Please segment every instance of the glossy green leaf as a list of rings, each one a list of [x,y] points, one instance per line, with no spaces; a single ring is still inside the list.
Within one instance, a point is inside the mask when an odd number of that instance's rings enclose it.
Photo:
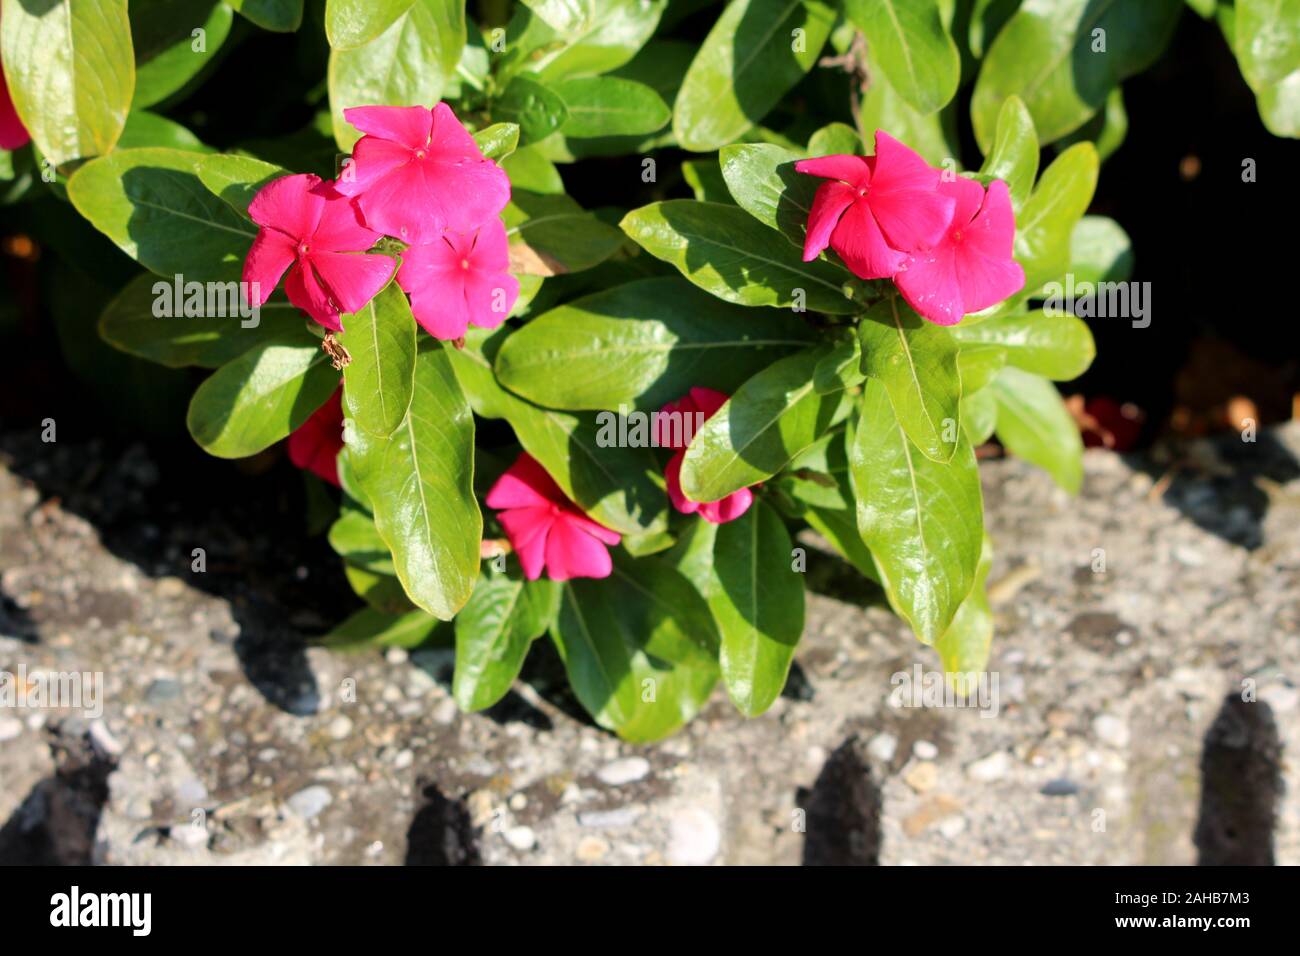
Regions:
[[[204,187],[246,218],[249,205],[260,189],[273,180],[290,174],[286,169],[251,157],[232,154],[213,154],[205,157],[197,163],[197,175]]]
[[[989,441],[995,433],[998,407],[996,397],[991,390],[985,389],[966,396],[962,400],[962,421],[963,429],[972,446],[979,446]]]
[[[549,195],[515,190],[503,214],[507,230],[513,272],[545,276],[576,272],[591,268],[614,254],[626,242],[619,230],[601,221],[564,194]]]
[[[1007,182],[1014,209],[1020,209],[1032,191],[1039,164],[1039,147],[1032,117],[1022,101],[1017,96],[1010,96],[1004,102],[1000,110],[991,148],[980,170],[980,179],[986,183],[994,178]]]
[[[601,443],[596,417],[594,413],[574,414],[541,408],[504,390],[496,380],[491,366],[509,329],[502,328],[491,334],[472,327],[467,334],[466,348],[450,353],[456,374],[475,411],[481,417],[506,419],[524,449],[538,460],[563,491],[597,522],[621,533],[633,534],[662,531],[666,523],[666,497],[658,481],[662,470],[648,448],[609,447]]]
[[[815,157],[831,155],[864,155],[865,150],[857,131],[844,123],[835,122],[817,130],[809,139],[807,152],[809,156]]]
[[[373,609],[384,614],[393,615],[403,614],[417,609],[409,599],[395,575],[376,574],[363,568],[344,562],[344,574],[354,593]],[[420,610],[421,615],[437,621]]]
[[[693,283],[720,298],[740,305],[803,306],[810,310],[839,314],[851,314],[855,307],[843,291],[848,274],[825,261],[803,262],[799,249],[737,207],[691,200],[670,200],[645,206],[628,213],[621,222],[622,229],[650,254],[677,267]]]
[[[136,79],[131,109],[138,109],[154,105],[179,91],[213,61],[228,35],[233,21],[232,9],[218,0],[132,0],[129,6],[132,39],[136,61]]]
[[[154,147],[170,148],[194,152],[213,152],[193,132],[173,120],[145,110],[138,110],[129,114],[116,148],[127,149]]]
[[[329,529],[328,540],[331,548],[351,565],[379,575],[395,576],[395,570],[390,551],[375,526],[372,515],[356,508],[344,506]]]
[[[1278,136],[1300,137],[1300,3],[1295,0],[1237,0],[1235,8],[1235,34],[1232,41],[1243,75],[1256,94],[1260,114],[1268,130]]]
[[[554,90],[530,76],[520,75],[512,79],[501,96],[492,107],[493,119],[514,123],[520,128],[520,142],[526,144],[541,140],[564,125],[569,115],[564,99]]]
[[[512,189],[542,194],[560,194],[565,192],[564,183],[555,165],[547,159],[533,146],[513,151],[499,160],[502,167],[509,177]]]
[[[884,72],[893,88],[911,105],[923,114],[935,112],[951,100],[957,89],[961,68],[958,50],[944,23],[937,0],[845,0],[845,14],[866,36],[874,61]]]
[[[68,181],[68,196],[77,211],[128,255],[165,278],[178,274],[195,281],[240,279],[245,255],[258,230],[208,190],[196,173],[206,159],[205,154],[160,148],[121,150],[94,160],[79,168]]]
[[[777,361],[745,382],[695,435],[682,462],[681,481],[684,494],[693,501],[711,502],[770,477],[822,435],[835,420],[843,394],[817,395],[813,384],[814,369],[827,350],[809,349]]]
[[[984,672],[988,663],[994,628],[994,622],[986,591],[987,579],[992,565],[993,551],[991,542],[986,533],[972,589],[960,606],[949,627],[935,645],[945,671],[968,696],[978,685],[978,677],[972,677]]]
[[[1033,193],[1020,210],[1017,219],[1014,254],[1026,273],[1025,291],[1030,294],[1046,282],[1061,276],[1069,267],[1071,237],[1076,224],[1087,208],[1096,186],[1099,163],[1096,151],[1091,143],[1080,143],[1061,153],[1043,173]]]
[[[674,106],[673,129],[682,148],[704,153],[730,143],[760,121],[814,65],[835,21],[834,8],[816,0],[731,0],[702,44],[685,77]]]
[[[726,688],[735,706],[748,717],[765,712],[782,692],[804,624],[804,586],[801,574],[792,569],[791,540],[781,517],[769,506],[759,499],[740,517],[718,527],[712,556],[719,587],[709,602],[721,633],[720,667]]]
[[[814,195],[823,180],[796,172],[793,164],[803,157],[779,146],[763,143],[729,145],[720,151],[719,158],[723,176],[736,203],[765,225],[777,230],[802,250]]]
[[[100,337],[119,350],[170,367],[196,366],[216,369],[262,342],[301,331],[304,323],[301,312],[285,300],[271,300],[259,308],[257,318],[239,313],[243,304],[237,284],[232,281],[221,288],[192,285],[187,295],[183,285],[178,298],[174,281],[145,273],[130,281],[103,311],[99,323]],[[222,297],[209,304],[208,293]]]
[[[342,316],[344,331],[339,340],[351,355],[351,361],[343,370],[345,411],[360,429],[380,437],[389,437],[403,424],[412,401],[417,351],[416,324],[405,295],[395,282],[390,282],[388,286],[371,299],[358,313]]]
[[[325,12],[325,30],[331,47],[335,49],[350,49],[364,45],[384,32],[412,6],[413,0],[327,0]]]
[[[449,621],[470,598],[478,574],[482,521],[473,489],[474,427],[472,412],[453,372],[446,345],[426,337],[422,341],[416,361],[413,396],[403,422],[392,435],[384,439],[357,429],[345,429],[345,439],[360,482],[370,500],[377,529],[391,551],[397,575],[413,602],[436,617]]]
[[[773,360],[809,343],[807,327],[792,317],[755,312],[720,301],[677,277],[659,277],[628,283],[569,302],[538,317],[507,338],[496,359],[496,375],[507,388],[538,404],[561,409],[617,409],[622,405],[653,410],[686,394],[690,388],[706,380],[712,388],[729,392]]]
[[[506,72],[524,67],[550,81],[605,73],[627,64],[653,35],[667,0],[541,0],[528,4],[535,14],[528,23],[523,35],[507,41]]]
[[[505,696],[521,669],[532,642],[546,632],[558,614],[561,583],[543,579],[529,582],[503,573],[486,573],[480,576],[470,599],[455,619],[456,656],[452,690],[457,704],[465,711],[477,711],[491,706]]]
[[[631,80],[605,76],[573,78],[556,83],[554,89],[566,105],[567,117],[561,128],[565,136],[580,137],[647,134],[666,126],[671,116],[671,110],[656,91],[648,85]]]
[[[1025,0],[988,49],[972,95],[971,112],[975,133],[982,150],[986,151],[993,139],[999,111],[1008,95],[1021,97],[1032,116],[1041,143],[1051,143],[1081,126],[1103,106],[1112,89],[1122,80],[1148,67],[1162,53],[1182,9],[1182,0]]]
[[[513,154],[517,148],[519,137],[519,127],[513,123],[495,123],[473,134],[475,141],[485,158],[501,161]]]
[[[302,23],[304,0],[224,0],[235,10],[257,26],[272,32],[295,32]]]
[[[859,339],[855,334],[834,343],[830,352],[819,361],[814,372],[814,389],[819,394],[828,394],[860,384],[865,377],[861,370],[861,348]]]
[[[1091,332],[1086,323],[1070,314],[1050,314],[1041,310],[1030,313],[999,316],[971,325],[959,325],[953,329],[953,337],[964,346],[971,344],[995,345],[1004,348],[1008,364],[1059,381],[1070,381],[1085,372],[1095,356],[1095,344]]]
[[[684,576],[655,557],[617,563],[613,574],[604,580],[576,580],[565,583],[560,612],[551,631],[576,697],[597,722],[630,742],[650,742],[668,736],[690,720],[708,699],[719,675],[716,661],[717,633],[706,602]]]
[[[1134,265],[1132,243],[1124,229],[1114,220],[1107,217],[1086,215],[1076,223],[1071,236],[1071,270],[1076,286],[1083,282],[1124,282],[1130,279]]]
[[[692,190],[695,199],[707,202],[728,203],[733,201],[717,160],[711,157],[701,159],[684,161],[681,166],[683,177]]]
[[[14,109],[42,155],[57,167],[72,160],[109,153],[124,128],[135,85],[135,62],[126,0],[4,0],[0,26],[0,58]]]
[[[1001,371],[990,387],[998,403],[996,431],[999,439],[1012,453],[1046,470],[1061,487],[1073,494],[1079,491],[1082,481],[1082,441],[1078,427],[1054,385],[1047,378],[1009,366]]]
[[[974,583],[984,535],[981,488],[972,446],[963,439],[951,461],[942,465],[920,454],[897,423],[883,385],[869,379],[864,389],[861,416],[849,449],[850,470],[857,503],[858,528],[872,553],[892,602],[924,643],[935,643],[948,628]]]
[[[440,626],[439,620],[419,610],[403,614],[387,614],[371,608],[365,608],[354,613],[323,638],[322,643],[333,650],[350,651],[378,648],[396,647],[409,649],[417,647],[430,639]]]
[[[950,330],[920,318],[900,297],[890,295],[865,313],[859,326],[862,373],[883,383],[898,420],[911,441],[925,456],[941,463],[950,460],[956,451],[960,436],[960,400],[962,391],[957,362],[958,344]]]
[[[197,388],[190,404],[186,423],[192,436],[208,453],[221,458],[238,458],[250,456],[285,438],[327,400],[338,387],[338,376],[315,336],[302,327],[296,332],[261,342],[217,370]]]
[[[1058,140],[1056,145],[1059,149],[1078,142],[1090,141],[1097,148],[1099,157],[1103,162],[1121,146],[1127,134],[1129,124],[1121,87],[1117,86],[1111,91],[1102,110],[1086,123],[1071,133]]]
[[[334,137],[341,150],[350,150],[362,134],[346,121],[343,114],[346,108],[375,105],[431,107],[440,100],[447,79],[455,70],[466,40],[464,4],[458,0],[414,0],[406,11],[370,41],[351,49],[335,49],[329,54],[328,87]]]
[[[869,138],[868,151],[874,152],[874,132],[883,129],[912,148],[932,165],[939,166],[961,155],[956,119],[956,102],[938,111],[925,114],[912,106],[894,89],[868,56],[867,67],[871,75],[871,80],[862,97],[859,113],[861,127]]]

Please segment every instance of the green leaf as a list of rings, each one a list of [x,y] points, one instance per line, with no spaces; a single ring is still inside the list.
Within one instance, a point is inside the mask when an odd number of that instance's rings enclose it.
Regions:
[[[817,157],[831,155],[863,155],[865,150],[857,131],[844,123],[834,122],[813,133],[808,142],[807,152],[810,157]]]
[[[523,67],[549,80],[606,73],[627,64],[653,35],[667,0],[541,0],[528,4],[536,14],[528,20],[524,35],[507,40],[508,50],[504,57],[504,68],[507,73]]]
[[[135,84],[134,54],[126,0],[99,0],[92,2],[65,0],[4,0],[0,26],[0,58],[13,107],[42,155],[56,167],[75,159],[107,154],[114,147],[124,127]]]
[[[1090,141],[1097,147],[1099,158],[1103,162],[1122,145],[1128,130],[1128,118],[1121,87],[1116,86],[1107,97],[1105,107],[1084,125],[1057,141],[1056,145],[1058,149],[1079,142]]]
[[[127,122],[118,141],[117,150],[150,147],[162,147],[197,152],[212,152],[211,148],[202,143],[193,132],[175,121],[148,111],[140,110],[128,114]]]
[[[343,568],[346,579],[354,592],[373,609],[382,613],[392,615],[405,613],[415,609],[395,575],[376,574],[363,568],[345,562]],[[428,617],[422,610],[420,614]]]
[[[198,281],[239,279],[247,250],[256,234],[256,228],[207,190],[196,173],[207,157],[203,154],[162,148],[120,150],[85,164],[68,181],[68,197],[79,213],[129,255],[150,270],[169,278],[176,274]]]
[[[956,326],[952,334],[963,346],[971,344],[995,345],[1005,350],[1007,364],[1059,381],[1070,381],[1085,372],[1095,356],[1095,346],[1092,334],[1086,323],[1070,314],[1050,314],[1042,311],[1032,313],[997,316],[975,324]]]
[[[867,67],[872,77],[860,104],[860,127],[871,135],[874,143],[874,131],[882,129],[906,143],[930,163],[937,166],[960,155],[959,140],[956,118],[956,101],[939,111],[926,114],[915,109],[892,86],[884,75],[876,68],[873,60],[868,56]]]
[[[804,585],[800,574],[792,569],[790,536],[779,514],[759,499],[740,517],[718,527],[713,550],[714,569],[720,586],[708,602],[721,632],[720,668],[726,688],[735,706],[748,717],[765,712],[782,692],[804,624]]]
[[[1295,0],[1236,0],[1235,33],[1232,44],[1245,79],[1255,92],[1261,117],[1268,130],[1277,136],[1300,137],[1300,3]]]
[[[1026,273],[1025,293],[1032,293],[1046,282],[1062,275],[1070,266],[1070,242],[1075,225],[1086,210],[1096,186],[1099,162],[1096,151],[1091,143],[1080,143],[1067,149],[1044,171],[1035,190],[1018,213],[1014,253]]]
[[[455,619],[456,655],[452,690],[456,701],[463,711],[476,711],[490,707],[506,695],[521,669],[532,642],[546,632],[559,612],[560,582],[541,580],[527,582],[517,577],[490,573],[480,576],[470,600]]]
[[[300,311],[285,300],[272,300],[261,306],[255,323],[252,315],[241,318],[242,300],[235,282],[228,283],[210,309],[207,301],[208,287],[192,286],[188,297],[183,289],[178,297],[174,281],[143,273],[127,284],[100,315],[99,335],[118,350],[170,367],[196,366],[216,369],[262,342],[292,334],[304,328]],[[192,314],[184,314],[187,297],[193,303]]]
[[[1182,0],[1025,0],[989,47],[972,94],[971,111],[976,138],[985,152],[993,139],[999,111],[1007,96],[1018,95],[1031,113],[1041,144],[1051,143],[1086,123],[1104,104],[1114,86],[1153,63],[1167,44],[1182,8]]]
[[[997,345],[973,344],[966,344],[959,339],[958,367],[961,379],[963,399],[968,396],[986,387],[1007,363],[1007,350]]]
[[[224,0],[234,9],[254,24],[266,30],[276,32],[294,32],[301,26],[303,12],[303,0]]]
[[[491,365],[509,328],[502,328],[491,334],[472,328],[468,331],[466,348],[450,353],[456,374],[475,411],[480,417],[507,419],[523,448],[537,460],[565,493],[597,522],[621,533],[632,534],[662,531],[666,523],[666,498],[659,481],[662,469],[648,448],[621,448],[602,445],[595,414],[578,415],[543,409],[511,394],[497,384]]]
[[[576,696],[597,723],[633,743],[651,742],[668,736],[690,720],[706,702],[719,677],[715,657],[718,636],[706,602],[682,574],[654,557],[630,562],[618,561],[611,577],[601,580],[576,580],[565,583],[560,611],[551,632]]]
[[[503,214],[510,246],[512,272],[546,276],[581,271],[593,267],[613,255],[626,241],[619,230],[601,221],[564,194],[549,195],[515,190]]]
[[[859,339],[855,334],[835,343],[829,353],[817,363],[814,373],[814,389],[819,394],[828,394],[861,384],[864,376],[861,370],[861,349]]]
[[[534,146],[512,151],[499,161],[509,177],[512,191],[523,191],[542,194],[562,194],[565,190],[563,181],[555,165],[547,159]]]
[[[807,327],[792,318],[754,312],[720,301],[675,276],[645,279],[607,289],[562,305],[536,318],[507,338],[496,359],[496,377],[508,388],[536,404],[565,409],[618,409],[622,404],[655,411],[665,403],[680,398],[701,381],[727,393],[780,356],[808,344]]]
[[[228,36],[233,20],[232,8],[216,0],[132,0],[129,6],[132,39],[136,61],[136,81],[131,106],[136,109],[152,106],[179,91],[212,62]]]
[[[323,638],[323,645],[334,650],[351,651],[380,647],[415,648],[429,640],[440,626],[438,619],[418,610],[398,615],[383,613],[372,608],[365,608],[354,613]]]
[[[745,382],[695,435],[682,462],[681,481],[684,494],[693,501],[711,502],[770,477],[823,434],[836,419],[843,393],[817,395],[812,378],[818,362],[827,350],[809,349],[777,361]]]
[[[370,41],[350,49],[333,49],[329,58],[328,87],[334,137],[340,149],[350,150],[362,134],[348,123],[343,114],[346,108],[375,105],[430,107],[440,100],[447,80],[455,70],[466,41],[466,28],[463,3],[456,0],[414,0],[406,11]]]
[[[564,125],[568,117],[568,111],[564,99],[551,88],[528,76],[520,75],[512,79],[499,99],[494,103],[492,111],[494,120],[516,123],[520,130],[520,143],[528,144],[544,138]]]
[[[343,320],[345,330],[340,340],[353,359],[343,370],[345,411],[359,428],[376,436],[387,438],[403,424],[412,401],[417,353],[416,324],[405,295],[394,281],[375,296],[357,313],[345,316]]]
[[[923,319],[898,297],[891,295],[865,313],[858,329],[861,347],[861,369],[864,374],[883,383],[898,421],[914,445],[927,457],[939,462],[947,462],[954,456],[960,436],[960,401],[962,390],[957,362],[958,344],[949,330]]]
[[[951,100],[957,89],[961,68],[958,50],[943,21],[937,0],[846,0],[845,11],[849,20],[863,32],[870,46],[873,60],[884,72],[893,88],[911,105],[923,114],[933,113]]]
[[[1039,161],[1039,146],[1031,115],[1021,100],[1014,95],[1004,101],[999,113],[992,146],[980,170],[981,180],[986,183],[994,179],[1001,179],[1007,183],[1014,209],[1020,209],[1032,191]]]
[[[395,570],[390,551],[375,527],[372,515],[356,508],[345,505],[329,529],[328,540],[332,549],[354,567],[379,575],[395,576]]]
[[[848,274],[825,261],[803,262],[798,249],[774,232],[764,228],[739,207],[688,200],[668,200],[632,210],[621,222],[622,229],[650,254],[677,267],[693,283],[720,298],[740,305],[803,306],[809,310],[850,315],[855,307],[843,290]]]
[[[314,335],[301,326],[296,333],[271,338],[259,343],[219,369],[198,387],[189,406],[187,425],[195,441],[209,453],[220,458],[243,458],[257,453],[289,435],[329,398],[338,386],[338,376]]]
[[[331,47],[335,49],[352,49],[366,44],[384,32],[412,6],[413,0],[327,0],[325,14],[325,31]]]
[[[951,624],[935,645],[945,671],[969,694],[973,689],[970,677],[984,672],[987,666],[993,634],[994,624],[986,589],[987,579],[992,566],[993,552],[991,541],[986,533],[974,582],[971,591],[959,608]]]
[[[974,582],[984,533],[981,490],[973,448],[963,439],[950,463],[940,464],[920,454],[896,421],[883,386],[870,379],[864,389],[861,416],[849,447],[850,472],[856,499],[859,532],[873,555],[890,599],[921,640],[933,644],[947,629]]]
[[[760,121],[813,66],[835,22],[835,10],[816,0],[732,0],[706,37],[686,75],[674,105],[673,130],[683,149],[705,153],[730,143]],[[802,44],[792,43],[792,37],[802,38]]]
[[[385,439],[357,429],[345,430],[345,440],[359,480],[372,505],[376,527],[391,551],[397,574],[412,602],[440,619],[450,620],[470,598],[479,569],[482,520],[473,490],[474,448],[474,419],[442,343],[424,337],[417,355],[412,399],[400,427]]]
[[[474,140],[486,158],[501,161],[513,154],[517,147],[520,133],[519,127],[513,123],[496,123],[474,134]]]
[[[1082,441],[1078,427],[1054,385],[1044,377],[1013,367],[1006,367],[990,386],[998,405],[996,430],[999,440],[1014,454],[1046,470],[1061,487],[1072,494],[1079,492],[1082,481]]]
[[[1109,217],[1085,215],[1076,223],[1071,236],[1071,261],[1070,270],[1073,274],[1076,287],[1081,283],[1124,282],[1130,278],[1134,264],[1131,240],[1120,225]]]
[[[271,181],[290,174],[286,169],[251,157],[232,154],[216,154],[203,157],[197,164],[197,174],[200,181],[212,194],[219,197],[234,210],[247,219],[249,205],[258,192]]]
[[[725,147],[719,153],[722,174],[736,203],[765,225],[777,230],[802,250],[814,196],[822,180],[795,172],[794,165],[802,157],[779,146],[763,143],[751,144],[738,144]]]
[[[671,117],[670,109],[656,91],[648,85],[631,80],[605,76],[571,78],[558,83],[554,88],[565,104],[568,115],[561,128],[565,136],[588,137],[649,134],[665,126]]]
[[[962,427],[972,446],[979,446],[990,440],[994,434],[996,426],[998,409],[996,397],[990,389],[985,389],[962,397]]]

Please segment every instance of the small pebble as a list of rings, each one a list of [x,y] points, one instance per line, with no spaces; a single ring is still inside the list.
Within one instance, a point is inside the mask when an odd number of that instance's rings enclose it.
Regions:
[[[7,741],[17,738],[21,733],[23,729],[22,722],[16,718],[9,716],[0,716],[0,741]]]
[[[939,752],[937,746],[931,742],[926,740],[919,740],[913,743],[913,754],[921,760],[932,760],[936,758]]]
[[[304,819],[312,819],[327,807],[332,801],[332,796],[326,787],[319,785],[312,785],[299,791],[288,798],[287,805],[295,814]]]
[[[883,762],[888,762],[892,760],[897,750],[898,740],[893,734],[883,732],[874,736],[868,744],[867,749],[870,756]]]
[[[904,775],[904,782],[918,793],[923,793],[933,789],[938,779],[937,765],[932,762],[926,761],[912,765]]]
[[[645,758],[633,756],[616,760],[604,766],[598,771],[597,776],[600,781],[611,786],[618,786],[637,781],[642,779],[650,772],[650,764]]]
[[[1041,788],[1040,793],[1047,796],[1071,796],[1079,793],[1079,788],[1077,784],[1065,778],[1059,778],[1050,781]]]
[[[507,843],[516,850],[524,851],[532,849],[536,844],[536,835],[531,827],[521,825],[507,829],[503,835]]]
[[[669,824],[670,836],[666,857],[673,865],[703,865],[712,861],[719,851],[721,843],[721,832],[715,819],[704,809],[693,807],[685,807],[673,813]]]
[[[966,766],[966,775],[975,781],[985,783],[1003,779],[1011,768],[1011,757],[1004,751],[996,751]]]
[[[350,717],[341,714],[335,717],[330,723],[328,727],[328,732],[331,738],[338,740],[343,740],[350,736],[353,730],[354,724]]]
[[[602,859],[608,854],[610,847],[608,842],[598,837],[588,836],[580,840],[576,848],[576,856],[579,861],[589,863],[596,862]]]
[[[1124,749],[1129,745],[1130,737],[1128,726],[1122,719],[1110,714],[1101,714],[1094,718],[1092,725],[1093,732],[1102,743],[1117,749]]]

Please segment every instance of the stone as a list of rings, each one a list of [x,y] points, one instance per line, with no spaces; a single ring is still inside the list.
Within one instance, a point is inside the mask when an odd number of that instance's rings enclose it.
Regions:
[[[650,764],[645,758],[633,756],[619,759],[607,764],[597,772],[597,778],[602,782],[611,786],[620,786],[643,779],[650,772]]]
[[[1117,749],[1123,749],[1128,747],[1130,740],[1130,735],[1128,727],[1125,721],[1111,714],[1102,713],[1093,719],[1092,726],[1093,732],[1102,743]]]
[[[502,836],[512,848],[521,851],[527,851],[536,846],[537,840],[534,830],[530,827],[523,825],[507,828]]]
[[[977,782],[986,783],[1003,779],[1009,771],[1012,765],[1012,759],[1006,751],[996,751],[967,765],[965,771],[968,777]]]
[[[287,805],[296,815],[304,819],[312,819],[325,809],[332,801],[332,796],[326,787],[319,785],[311,785],[299,791],[288,798]]]
[[[882,732],[872,737],[867,746],[868,755],[886,764],[892,760],[897,750],[898,740],[896,736],[887,732]]]
[[[579,840],[575,853],[576,858],[581,862],[592,863],[600,861],[608,854],[610,847],[608,842],[598,837],[588,836]]]
[[[685,807],[672,812],[669,823],[669,841],[666,853],[667,860],[674,865],[705,865],[715,858],[721,846],[721,833],[717,822],[711,814],[699,807]]]
[[[915,791],[919,793],[925,793],[932,789],[938,781],[938,767],[932,762],[927,761],[913,764],[903,775],[904,782]]]

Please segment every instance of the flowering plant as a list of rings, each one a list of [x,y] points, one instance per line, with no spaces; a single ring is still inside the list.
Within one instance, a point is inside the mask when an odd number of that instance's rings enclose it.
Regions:
[[[481,5],[479,23],[455,0],[347,0],[217,3],[144,4],[3,0],[0,35],[7,91],[0,101],[4,153],[146,270],[120,291],[100,318],[101,336],[122,351],[174,368],[210,369],[188,404],[189,433],[213,456],[244,459],[285,443],[291,462],[338,491],[329,538],[363,607],[331,636],[330,643],[411,646],[445,637],[455,643],[454,696],[465,709],[487,708],[508,692],[535,640],[550,635],[580,701],[600,724],[633,741],[669,735],[702,707],[719,681],[742,713],[762,714],[782,692],[803,628],[808,542],[822,542],[860,572],[955,676],[984,670],[994,629],[985,590],[993,549],[984,529],[976,449],[995,438],[1075,491],[1082,477],[1080,436],[1052,383],[1081,375],[1094,355],[1086,323],[1037,304],[1062,276],[1124,279],[1128,241],[1116,222],[1086,215],[1102,158],[1124,137],[1120,80],[1151,63],[1169,37],[1183,0],[1116,0],[1095,16],[1084,0],[1026,0],[1020,3],[732,0],[723,7],[656,0],[514,3]],[[259,30],[296,34],[306,56],[329,49],[316,118],[295,134],[211,148],[169,115],[221,70],[221,48],[256,41]],[[1238,0],[1236,43],[1272,125],[1291,125],[1281,53],[1264,62],[1241,32],[1268,29],[1266,5]],[[981,162],[956,137],[956,114],[968,109]],[[587,209],[568,194],[621,197]],[[88,75],[96,78],[95,95],[73,95]]]

